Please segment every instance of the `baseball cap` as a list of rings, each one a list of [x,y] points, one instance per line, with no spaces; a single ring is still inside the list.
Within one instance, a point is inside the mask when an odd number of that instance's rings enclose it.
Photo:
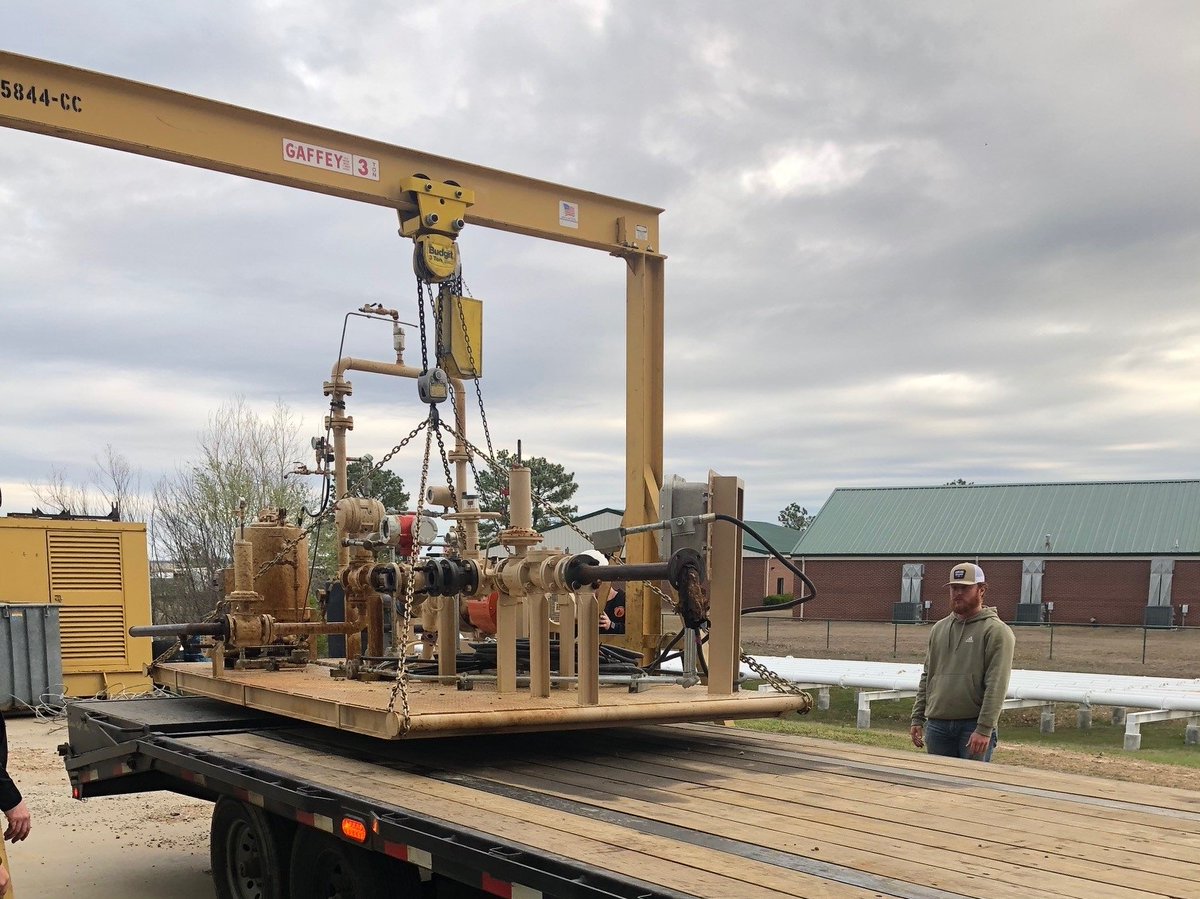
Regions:
[[[971,585],[985,583],[986,579],[983,569],[974,563],[965,562],[955,565],[951,570],[950,579],[945,586],[951,586],[957,584]]]

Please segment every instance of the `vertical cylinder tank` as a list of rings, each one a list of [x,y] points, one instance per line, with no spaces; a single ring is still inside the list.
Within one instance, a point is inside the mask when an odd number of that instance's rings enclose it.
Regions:
[[[257,611],[270,615],[280,622],[297,622],[309,620],[308,592],[309,577],[308,541],[301,528],[287,524],[284,510],[262,510],[258,520],[245,528],[245,538],[253,547],[253,568],[256,573],[267,563],[284,553],[280,561],[254,579],[254,590],[262,596],[262,604]],[[290,542],[298,540],[296,545],[285,548]]]

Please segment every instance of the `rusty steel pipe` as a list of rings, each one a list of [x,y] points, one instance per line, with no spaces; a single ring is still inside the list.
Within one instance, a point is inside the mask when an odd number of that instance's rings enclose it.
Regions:
[[[225,621],[220,621],[166,624],[133,626],[129,628],[129,635],[133,637],[170,637],[201,636],[224,636],[226,628]]]

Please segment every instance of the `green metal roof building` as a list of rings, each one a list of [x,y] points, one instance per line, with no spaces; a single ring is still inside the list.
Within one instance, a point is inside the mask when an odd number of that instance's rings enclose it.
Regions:
[[[809,608],[808,615],[881,619],[914,614],[912,608],[899,612],[893,604],[944,606],[943,570],[961,560],[977,560],[989,577],[988,603],[997,606],[1005,620],[1017,620],[1021,614],[1059,621],[1178,624],[1184,605],[1195,608],[1194,623],[1200,618],[1200,582],[1200,480],[1173,480],[878,488],[842,488],[835,490],[793,549],[821,590],[822,575],[826,583],[824,609]]]
[[[795,554],[810,556],[903,556],[911,554],[965,556],[1200,554],[1200,480],[1024,484],[1007,485],[836,489],[794,549]]]

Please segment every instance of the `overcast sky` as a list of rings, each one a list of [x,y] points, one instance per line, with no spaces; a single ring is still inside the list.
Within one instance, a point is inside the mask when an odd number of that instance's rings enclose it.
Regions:
[[[661,243],[667,259],[666,471],[699,480],[711,469],[745,479],[748,518],[771,520],[792,500],[815,510],[835,487],[1198,477],[1200,469],[1200,6],[1191,2],[1086,3],[514,2],[331,3],[191,2],[5,4],[0,14],[2,49],[155,84],[360,135],[665,208]],[[388,210],[0,127],[0,330],[4,512],[28,511],[31,484],[59,466],[81,481],[107,443],[142,471],[144,486],[196,453],[196,435],[220,404],[239,393],[265,413],[281,397],[315,434],[326,408],[321,386],[336,356],[344,312],[371,301],[416,314],[409,250]],[[469,289],[486,302],[486,402],[496,443],[561,462],[577,476],[580,512],[623,504],[623,264],[600,253],[473,228],[459,239]],[[360,373],[354,379],[352,452],[383,454],[423,416],[408,388]],[[388,359],[388,329],[353,320],[346,352]],[[394,470],[415,485],[420,460],[401,453]]]

